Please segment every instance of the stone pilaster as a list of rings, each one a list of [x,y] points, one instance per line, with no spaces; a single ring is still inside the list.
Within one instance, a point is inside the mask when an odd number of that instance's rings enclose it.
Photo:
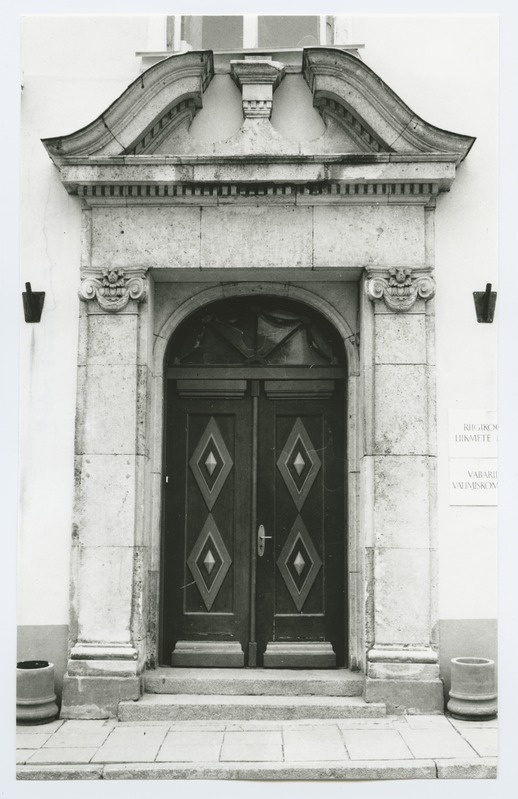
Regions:
[[[435,421],[433,406],[435,396],[432,329],[434,284],[430,269],[395,268],[390,270],[374,269],[366,271],[362,301],[363,379],[366,418],[362,470],[364,501],[370,508],[365,514],[366,560],[372,564],[366,596],[370,596],[366,680],[366,699],[386,701],[390,711],[409,710],[434,712],[442,710],[442,693],[435,640],[434,566],[435,562],[434,524],[435,490]]]
[[[147,346],[146,277],[143,269],[85,270],[79,292],[81,302],[75,466],[75,516],[73,530],[71,593],[70,657],[64,683],[61,715],[65,718],[101,718],[116,715],[118,702],[122,699],[138,699],[140,695],[140,675],[145,657],[141,613],[145,548],[142,535],[143,479],[147,454],[142,430],[144,414]]]

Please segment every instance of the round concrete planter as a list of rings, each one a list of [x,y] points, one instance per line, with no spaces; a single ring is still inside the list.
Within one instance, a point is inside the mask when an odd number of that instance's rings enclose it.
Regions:
[[[451,659],[451,687],[447,706],[448,710],[454,718],[471,720],[496,718],[497,712],[496,670],[494,661],[485,658],[467,657]]]
[[[43,724],[54,720],[58,714],[58,708],[56,702],[56,696],[54,692],[54,664],[41,660],[17,662],[17,706],[16,719],[18,724]]]

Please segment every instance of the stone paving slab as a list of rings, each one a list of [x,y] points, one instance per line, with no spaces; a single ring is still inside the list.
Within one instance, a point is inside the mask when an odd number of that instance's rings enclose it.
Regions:
[[[74,731],[76,730],[92,732],[107,729],[112,729],[119,726],[119,722],[115,719],[100,719],[96,720],[84,719],[80,720],[74,719],[65,720],[66,729],[69,731]]]
[[[79,748],[93,747],[95,750],[103,744],[112,732],[113,727],[101,727],[96,729],[88,728],[84,730],[76,726],[71,728],[67,725],[59,730],[54,734],[45,742],[44,747],[60,748],[61,747],[66,748],[81,747]]]
[[[250,762],[283,761],[282,731],[233,731],[225,732],[220,757],[220,761],[243,761]]]
[[[455,722],[444,716],[388,716],[380,718],[261,721],[168,721],[149,723],[121,723],[114,720],[72,720],[17,733],[17,774],[19,779],[138,779],[370,780],[430,778],[473,779],[494,778],[496,774],[497,729],[494,723]]]
[[[433,730],[445,730],[450,731],[451,727],[449,719],[442,715],[408,715],[401,718],[401,723],[409,727],[414,730],[420,730],[424,729]]]
[[[462,738],[460,734],[450,727],[449,729],[399,729],[400,734],[415,758],[449,759],[447,758],[467,759],[476,758],[477,754],[471,746]]]
[[[455,719],[448,715],[447,719],[449,723],[459,730],[466,729],[480,728],[489,729],[498,729],[498,719],[483,720],[479,719],[475,720],[465,720]]]
[[[97,751],[97,747],[81,748],[76,746],[69,748],[43,748],[35,751],[33,755],[28,761],[29,765],[40,764],[72,764],[89,763]]]
[[[64,720],[54,720],[54,721],[38,725],[16,725],[16,732],[19,733],[28,734],[35,733],[33,734],[52,733],[59,729],[65,722]]]
[[[36,749],[41,747],[48,741],[51,736],[51,733],[28,734],[22,733],[16,733],[16,749]]]
[[[342,736],[336,726],[318,727],[318,732],[308,727],[300,729],[287,728],[283,730],[284,753],[285,761],[305,762],[309,760],[328,761],[339,761],[348,759],[347,753]]]
[[[474,728],[470,729],[460,729],[459,732],[462,736],[473,748],[480,757],[496,757],[498,753],[498,732],[495,728],[489,729]]]
[[[186,730],[168,732],[155,760],[163,762],[219,762],[224,735],[223,731],[203,731]]]
[[[367,719],[369,718],[360,718],[340,719],[334,721],[340,729],[394,729],[395,724],[402,723],[405,727],[407,726],[404,717],[398,716],[385,716],[387,717]],[[325,723],[329,724],[329,720]]]
[[[130,728],[115,728],[105,742],[97,751],[91,762],[104,763],[113,763],[154,761],[167,733],[166,729],[159,727],[150,727],[141,726]]]
[[[200,722],[185,722],[169,720],[163,720],[159,721],[145,721],[145,727],[160,727],[168,729],[172,726],[176,728],[189,729],[203,729]],[[125,727],[143,727],[143,721],[120,721],[116,724],[118,728]],[[203,724],[211,724],[211,722],[203,722]]]
[[[344,730],[343,734],[346,748],[352,760],[377,760],[398,759],[402,760],[414,757],[399,733],[394,730]]]
[[[26,762],[30,760],[31,756],[39,750],[33,749],[18,749],[16,752],[16,764],[19,765],[25,764]]]
[[[227,722],[223,724],[223,729],[226,731],[234,731],[238,732],[251,731],[266,732],[271,731],[273,732],[282,730],[286,724],[286,721],[264,720],[252,720],[248,721],[241,721]],[[297,721],[292,723],[297,724]]]

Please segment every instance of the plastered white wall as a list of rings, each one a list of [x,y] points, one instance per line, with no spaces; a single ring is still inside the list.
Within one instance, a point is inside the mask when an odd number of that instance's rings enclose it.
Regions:
[[[22,217],[21,278],[47,293],[41,324],[22,325],[20,351],[21,409],[20,472],[20,529],[18,563],[19,624],[66,624],[68,620],[69,555],[73,486],[73,452],[79,268],[79,199],[67,196],[39,138],[68,133],[92,121],[140,74],[141,62],[134,52],[156,48],[164,29],[156,18],[129,17],[34,17],[25,19],[23,43]],[[361,57],[417,113],[436,126],[478,137],[475,145],[460,169],[450,194],[439,196],[436,216],[438,449],[439,501],[438,509],[440,618],[490,618],[496,615],[496,509],[449,507],[448,474],[448,408],[495,408],[496,325],[477,325],[471,293],[491,282],[497,289],[497,106],[497,21],[491,17],[370,17],[348,18],[349,41],[366,44]]]
[[[39,139],[70,132],[89,123],[112,102],[140,72],[140,62],[134,52],[148,48],[148,19],[144,17],[81,17],[52,16],[24,18],[23,26],[22,57],[22,92],[21,277],[21,285],[30,280],[33,291],[46,291],[41,323],[20,325],[20,494],[18,560],[18,624],[68,624],[69,568],[74,468],[74,427],[78,325],[80,246],[80,201],[68,195]]]
[[[353,19],[353,40],[365,44],[361,57],[414,111],[435,126],[476,137],[476,143],[459,169],[451,191],[438,197],[435,224],[437,405],[438,453],[439,618],[482,619],[496,617],[497,541],[497,516],[496,507],[451,507],[449,501],[448,409],[496,409],[496,362],[498,303],[495,324],[477,324],[472,291],[483,291],[489,281],[498,290],[498,21],[495,16],[414,17],[378,16]]]

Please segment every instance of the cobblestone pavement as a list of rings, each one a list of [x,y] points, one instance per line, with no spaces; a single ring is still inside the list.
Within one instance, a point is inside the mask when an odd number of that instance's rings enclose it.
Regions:
[[[496,778],[497,721],[475,722],[459,721],[443,716],[387,716],[382,718],[314,721],[201,721],[119,722],[115,720],[58,720],[45,725],[17,727],[17,777],[24,779],[325,779]]]

